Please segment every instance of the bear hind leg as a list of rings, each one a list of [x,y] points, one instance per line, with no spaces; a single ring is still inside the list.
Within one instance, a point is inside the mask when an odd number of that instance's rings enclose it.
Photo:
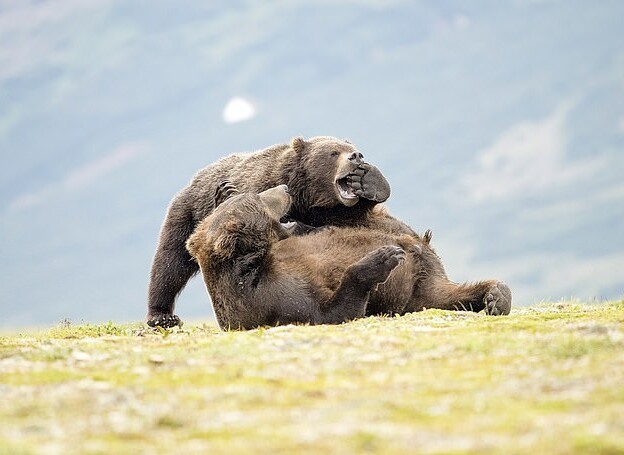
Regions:
[[[380,284],[386,281],[393,270],[404,261],[406,254],[404,250],[397,246],[388,245],[376,249],[357,262],[351,265],[345,272],[341,282],[327,306],[321,310],[319,323],[339,323],[365,316],[367,303],[371,292]]]
[[[435,308],[449,310],[459,310],[479,312],[485,310],[485,314],[496,315],[505,315],[509,314],[511,307],[512,297],[510,288],[503,282],[494,280],[490,280],[473,283],[458,284],[447,280],[439,280],[434,286],[426,285],[423,287],[428,288],[427,295],[420,298],[423,307],[428,308]]]

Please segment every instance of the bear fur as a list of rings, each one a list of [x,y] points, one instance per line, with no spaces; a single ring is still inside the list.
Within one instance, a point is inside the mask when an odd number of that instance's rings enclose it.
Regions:
[[[439,258],[430,245],[430,230],[422,237],[415,234],[394,234],[367,227],[327,227],[302,236],[290,236],[290,226],[279,222],[291,208],[292,199],[285,184],[260,193],[233,194],[200,223],[187,242],[187,249],[199,265],[220,327],[225,330],[242,329],[293,323],[334,324],[374,314],[403,314],[428,308],[482,311],[493,315],[508,314],[511,307],[511,293],[507,285],[494,279],[471,284],[457,284],[449,281]],[[381,210],[375,210],[371,216],[385,216]]]
[[[146,322],[151,326],[169,327],[182,324],[180,320],[173,312],[176,298],[191,277],[198,272],[198,267],[185,248],[185,243],[199,222],[213,211],[215,204],[215,193],[222,182],[228,181],[244,192],[258,193],[281,184],[289,185],[292,202],[286,217],[298,222],[294,233],[306,232],[311,229],[327,225],[346,226],[368,226],[374,223],[382,230],[411,231],[406,225],[392,218],[370,217],[374,206],[386,200],[390,194],[390,185],[377,168],[363,161],[363,156],[352,143],[332,137],[316,137],[308,140],[296,138],[289,144],[279,144],[254,153],[230,155],[200,170],[188,185],[173,198],[163,223],[151,268]]]

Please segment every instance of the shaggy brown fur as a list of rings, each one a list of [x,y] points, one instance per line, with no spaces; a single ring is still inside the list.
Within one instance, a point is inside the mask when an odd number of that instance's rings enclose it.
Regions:
[[[285,184],[257,194],[235,194],[219,206],[200,224],[187,243],[188,250],[199,264],[208,291],[211,297],[218,323],[222,329],[249,329],[260,326],[294,323],[338,323],[372,314],[402,314],[427,308],[483,310],[492,315],[508,314],[511,307],[511,293],[507,285],[495,280],[460,285],[449,281],[439,258],[429,244],[431,235],[429,231],[422,237],[415,234],[394,234],[367,227],[330,227],[302,236],[289,236],[288,230],[279,220],[291,209],[291,200]],[[373,210],[372,217],[385,215]]]
[[[147,323],[152,326],[170,327],[181,323],[179,318],[173,314],[176,297],[188,281],[198,270],[197,264],[189,255],[184,245],[198,223],[213,211],[216,191],[220,183],[229,181],[242,191],[256,193],[281,184],[288,184],[292,198],[292,205],[285,217],[299,222],[295,232],[305,232],[316,227],[329,225],[344,226],[368,226],[373,223],[386,230],[411,231],[406,225],[391,218],[370,217],[374,205],[386,200],[390,194],[390,186],[377,168],[363,161],[361,153],[350,142],[330,137],[317,137],[307,140],[298,137],[289,144],[279,144],[251,154],[237,154],[226,157],[199,171],[188,186],[175,196],[170,205],[160,233],[159,243],[153,260],[149,286]]]

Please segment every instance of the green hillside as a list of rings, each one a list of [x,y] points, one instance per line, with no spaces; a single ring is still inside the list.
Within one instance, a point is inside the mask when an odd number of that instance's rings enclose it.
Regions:
[[[515,310],[507,318],[460,312],[429,311],[393,318],[369,318],[338,326],[290,326],[242,332],[220,332],[212,325],[196,325],[170,331],[149,331],[141,325],[65,325],[45,332],[0,337],[0,453],[115,453],[468,453],[623,453],[624,442],[624,302],[597,304],[567,303],[547,304]]]

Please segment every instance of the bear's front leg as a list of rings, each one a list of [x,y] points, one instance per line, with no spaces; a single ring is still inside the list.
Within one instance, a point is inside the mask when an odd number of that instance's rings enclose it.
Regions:
[[[370,293],[380,284],[386,281],[393,270],[404,261],[406,254],[404,250],[397,246],[387,245],[373,251],[347,269],[344,274],[341,282],[330,301],[325,308],[321,309],[320,322],[333,324],[345,322],[356,318],[365,316],[366,307]]]
[[[378,168],[367,163],[361,163],[347,178],[347,183],[350,187],[355,195],[362,198],[381,203],[387,200],[390,196],[391,190],[388,182]]]
[[[180,318],[174,314],[175,299],[191,277],[199,270],[199,266],[192,258],[186,249],[185,242],[192,233],[195,226],[185,193],[181,193],[172,201],[161,230],[159,242],[152,264],[148,294],[148,313],[146,319],[147,324],[152,327],[159,326],[165,328],[183,325]]]

